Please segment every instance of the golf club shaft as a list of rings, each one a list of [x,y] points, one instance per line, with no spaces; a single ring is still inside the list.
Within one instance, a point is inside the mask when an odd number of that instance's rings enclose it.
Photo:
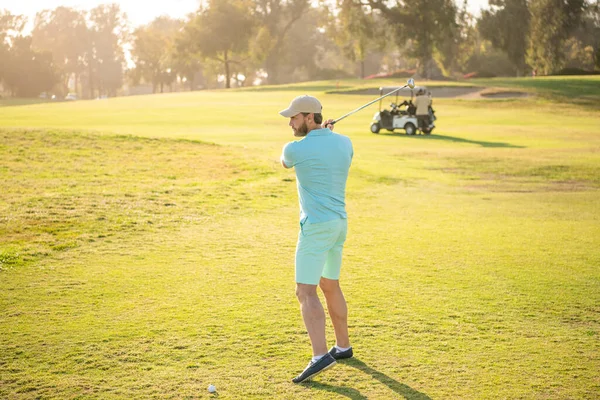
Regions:
[[[332,122],[331,125],[333,125],[343,119],[359,111],[376,102],[386,97],[395,93],[396,92],[405,88],[410,85],[407,84],[390,92],[390,93],[384,95],[360,107],[340,117]]]

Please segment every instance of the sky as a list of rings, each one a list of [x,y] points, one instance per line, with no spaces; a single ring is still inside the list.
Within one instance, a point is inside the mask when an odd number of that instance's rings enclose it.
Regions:
[[[100,4],[113,3],[117,3],[126,14],[133,27],[147,23],[161,15],[167,15],[176,18],[183,18],[189,13],[194,12],[198,7],[200,0],[184,0],[150,1],[141,2],[140,0],[0,0],[0,9],[6,9],[15,14],[24,15],[28,17],[29,23],[26,29],[28,31],[32,29],[32,25],[36,12],[46,9],[53,9],[59,6],[65,6],[75,8],[82,10],[88,10],[93,8]],[[478,17],[482,8],[487,8],[488,0],[467,0],[469,11]],[[462,6],[462,0],[458,0],[458,5]]]
[[[175,18],[183,18],[189,13],[196,11],[199,5],[199,0],[179,0],[157,1],[123,0],[0,0],[0,9],[6,9],[15,14],[24,15],[28,17],[29,26],[32,24],[36,13],[45,9],[53,9],[60,6],[64,6],[84,10],[89,10],[101,4],[116,3],[120,5],[122,11],[126,13],[130,22],[134,27],[140,25],[148,23],[160,15],[168,15]]]

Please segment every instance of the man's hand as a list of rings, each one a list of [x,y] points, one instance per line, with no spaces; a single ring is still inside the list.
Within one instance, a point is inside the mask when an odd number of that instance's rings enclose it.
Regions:
[[[321,128],[330,128],[328,129],[333,130],[333,119],[329,119],[322,122],[324,123],[321,124]]]

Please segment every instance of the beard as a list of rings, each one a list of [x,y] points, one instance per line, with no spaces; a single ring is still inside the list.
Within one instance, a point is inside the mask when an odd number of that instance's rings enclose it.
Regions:
[[[305,121],[298,129],[293,128],[294,136],[297,137],[303,137],[307,135],[309,131],[308,132],[308,127]]]

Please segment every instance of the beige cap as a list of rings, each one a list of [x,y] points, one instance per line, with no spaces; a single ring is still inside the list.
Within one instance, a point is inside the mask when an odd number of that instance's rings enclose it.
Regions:
[[[320,102],[315,97],[306,95],[302,95],[297,97],[293,99],[288,108],[287,108],[279,112],[281,115],[288,118],[292,117],[300,113],[322,113],[322,106]]]

